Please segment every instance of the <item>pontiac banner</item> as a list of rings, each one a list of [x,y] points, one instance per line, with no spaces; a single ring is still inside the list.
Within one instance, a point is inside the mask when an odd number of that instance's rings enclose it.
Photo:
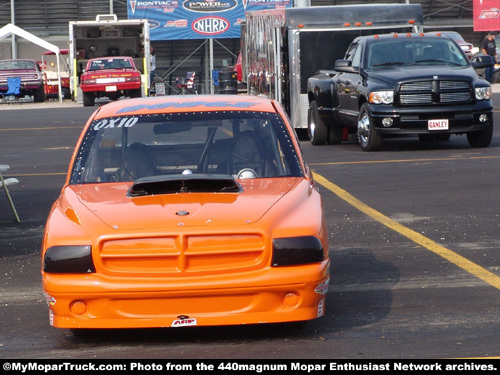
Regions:
[[[245,11],[289,7],[293,6],[293,0],[166,0],[150,1],[128,0],[128,19],[145,18],[149,20],[151,41],[165,40],[238,38],[241,36],[240,25],[245,16]]]
[[[474,0],[473,5],[473,21],[474,31],[500,31],[500,1],[496,0]]]

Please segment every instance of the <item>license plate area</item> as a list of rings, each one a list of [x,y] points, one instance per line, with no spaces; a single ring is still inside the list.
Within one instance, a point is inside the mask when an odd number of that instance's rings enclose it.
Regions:
[[[107,91],[105,92],[113,92],[117,91],[117,86],[115,85],[111,85],[113,86],[106,86],[105,90]]]
[[[449,123],[448,119],[440,119],[438,120],[428,120],[428,129],[429,131],[440,130],[448,130],[449,128]]]

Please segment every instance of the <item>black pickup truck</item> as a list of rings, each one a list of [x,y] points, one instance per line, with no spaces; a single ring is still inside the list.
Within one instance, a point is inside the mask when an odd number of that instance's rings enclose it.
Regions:
[[[420,34],[393,34],[362,36],[354,39],[342,60],[335,61],[335,71],[323,71],[308,79],[308,134],[312,144],[336,144],[347,138],[348,134],[356,134],[362,149],[366,151],[378,150],[382,146],[384,135],[417,135],[421,141],[448,140],[451,134],[466,134],[470,147],[487,147],[491,142],[493,131],[493,106],[491,100],[491,85],[477,75],[474,69],[482,68],[493,65],[492,57],[480,55],[472,65],[459,46],[445,34],[435,33]]]

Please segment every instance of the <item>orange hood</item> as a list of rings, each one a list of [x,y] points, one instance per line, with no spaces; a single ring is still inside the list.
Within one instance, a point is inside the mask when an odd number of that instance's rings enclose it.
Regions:
[[[272,179],[252,179],[239,181],[242,188],[240,192],[222,193],[177,193],[130,197],[127,193],[131,185],[126,183],[71,185],[65,189],[64,197],[67,202],[75,211],[78,216],[86,215],[82,208],[84,207],[108,226],[115,229],[130,230],[152,228],[187,227],[211,225],[216,226],[230,226],[250,224],[256,222],[266,214],[280,199],[293,190],[297,192],[297,199],[286,200],[297,204],[308,196],[309,182],[301,178],[274,178]],[[284,209],[279,211],[283,215],[288,209]]]

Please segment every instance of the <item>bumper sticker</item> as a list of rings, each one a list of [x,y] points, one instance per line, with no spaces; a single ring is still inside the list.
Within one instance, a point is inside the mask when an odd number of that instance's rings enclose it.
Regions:
[[[324,307],[325,305],[325,298],[321,299],[318,305],[317,316],[318,317],[320,317],[324,315],[325,311]]]
[[[56,299],[45,292],[44,291],[45,300],[48,306],[52,306],[55,305],[56,301]]]
[[[318,285],[314,290],[315,292],[319,294],[324,295],[328,292],[329,287],[329,283],[330,279],[329,278],[322,283],[318,284]]]
[[[174,320],[171,326],[172,327],[179,327],[192,326],[196,326],[197,324],[197,322],[195,318],[191,318],[182,316],[178,319]]]

